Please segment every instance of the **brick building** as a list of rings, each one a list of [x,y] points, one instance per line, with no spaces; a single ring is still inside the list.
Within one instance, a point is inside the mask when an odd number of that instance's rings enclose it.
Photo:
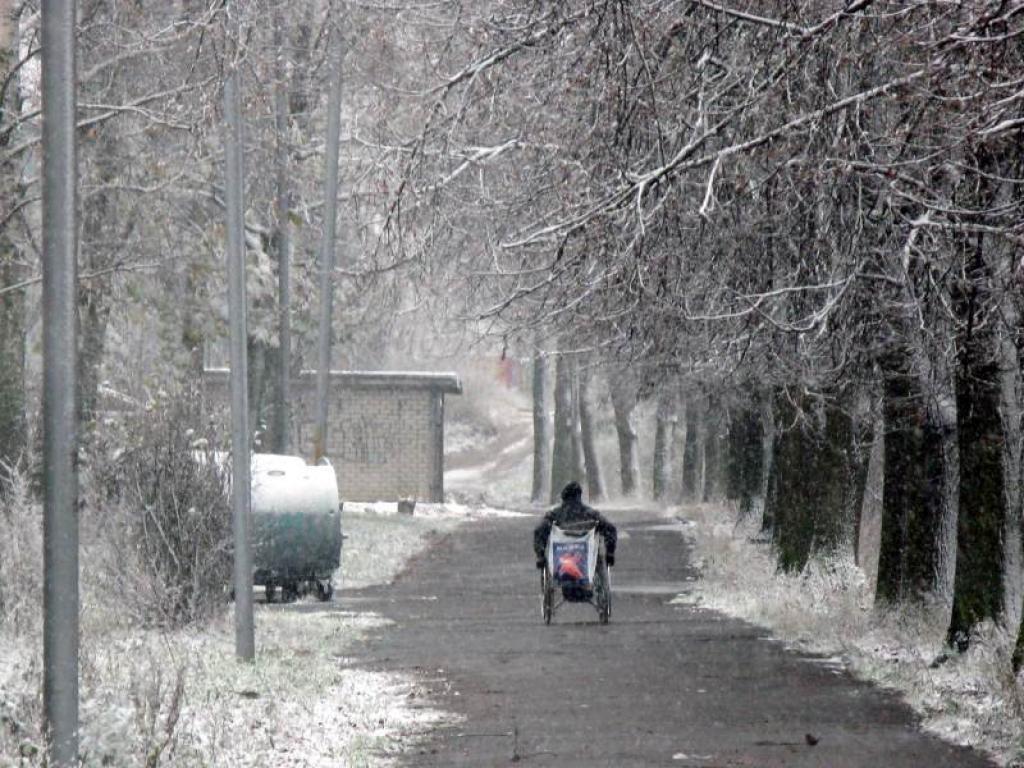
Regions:
[[[457,374],[331,371],[330,376],[326,454],[336,469],[341,498],[352,501],[395,500],[401,498],[412,498],[422,501],[443,501],[444,419],[444,398],[446,394],[461,394],[462,388]],[[304,455],[311,450],[315,428],[316,376],[314,372],[305,372],[292,384],[292,444],[296,452]],[[228,369],[208,369],[205,378],[207,394],[211,399],[225,403],[230,402]]]

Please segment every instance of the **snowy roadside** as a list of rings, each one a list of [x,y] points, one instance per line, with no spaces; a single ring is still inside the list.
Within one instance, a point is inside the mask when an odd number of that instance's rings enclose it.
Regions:
[[[383,622],[374,615],[335,611],[294,613],[260,606],[256,610],[257,662],[239,665],[234,658],[232,614],[228,611],[208,628],[172,632],[120,630],[84,636],[81,681],[81,747],[84,765],[125,766],[322,766],[378,764],[378,756],[397,750],[401,739],[426,729],[441,718],[440,713],[406,707],[405,702],[417,693],[415,685],[402,677],[346,667],[345,653],[366,630]],[[38,736],[40,659],[38,651],[4,636],[0,641],[0,718],[3,722],[0,755],[1,764],[43,765],[43,755]]]
[[[488,506],[471,506],[454,503],[435,504],[417,503],[412,515],[399,513],[397,502],[383,502],[365,503],[345,502],[343,513],[343,528],[346,536],[340,585],[347,589],[391,582],[409,559],[423,549],[435,535],[449,531],[463,523],[485,518],[515,516],[521,513]]]
[[[368,631],[388,624],[376,614],[347,611],[309,599],[293,608],[256,602],[257,660],[249,666],[234,660],[233,621],[230,606],[208,627],[175,631],[120,628],[116,608],[85,601],[81,671],[81,745],[86,766],[352,766],[389,765],[393,756],[447,719],[445,714],[422,706],[422,693],[413,678],[352,667],[346,658]],[[396,504],[346,505],[344,520],[346,539],[338,583],[343,590],[391,581],[431,537],[474,519],[513,514],[504,510],[453,505],[417,505],[414,516],[397,514]],[[17,636],[0,631],[0,765],[42,765],[44,756],[39,736],[41,713],[41,641],[38,631]]]
[[[1024,767],[1024,693],[1009,669],[1013,640],[994,627],[964,655],[943,656],[946,615],[941,609],[900,620],[874,611],[872,593],[863,572],[853,563],[852,555],[809,568],[803,575],[778,574],[768,543],[758,543],[756,531],[736,526],[733,511],[720,505],[704,504],[674,509],[695,545],[694,559],[702,574],[689,593],[678,596],[674,602],[700,605],[771,629],[778,640],[798,650],[818,655],[860,677],[900,693],[921,716],[923,727],[949,741],[987,751],[1004,766]]]

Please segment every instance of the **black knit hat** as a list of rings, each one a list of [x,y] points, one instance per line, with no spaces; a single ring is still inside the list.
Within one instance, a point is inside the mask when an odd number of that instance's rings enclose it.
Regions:
[[[561,499],[564,501],[579,500],[582,496],[582,489],[578,482],[574,481],[570,481],[564,488],[561,493]]]

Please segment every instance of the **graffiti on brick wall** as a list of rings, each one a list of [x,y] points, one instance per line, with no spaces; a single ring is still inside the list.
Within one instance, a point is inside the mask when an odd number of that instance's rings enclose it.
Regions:
[[[370,465],[384,465],[390,463],[399,448],[399,435],[395,424],[388,419],[376,420],[361,415],[344,419],[341,428],[341,459],[347,463]]]

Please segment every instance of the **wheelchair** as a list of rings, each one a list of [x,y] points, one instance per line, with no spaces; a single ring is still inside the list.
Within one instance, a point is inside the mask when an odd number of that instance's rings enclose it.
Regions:
[[[565,603],[589,603],[596,608],[600,624],[607,624],[610,620],[612,603],[610,573],[606,560],[604,539],[597,534],[592,522],[571,526],[552,526],[546,550],[546,566],[541,570],[542,616],[545,624],[551,624],[554,612]]]

